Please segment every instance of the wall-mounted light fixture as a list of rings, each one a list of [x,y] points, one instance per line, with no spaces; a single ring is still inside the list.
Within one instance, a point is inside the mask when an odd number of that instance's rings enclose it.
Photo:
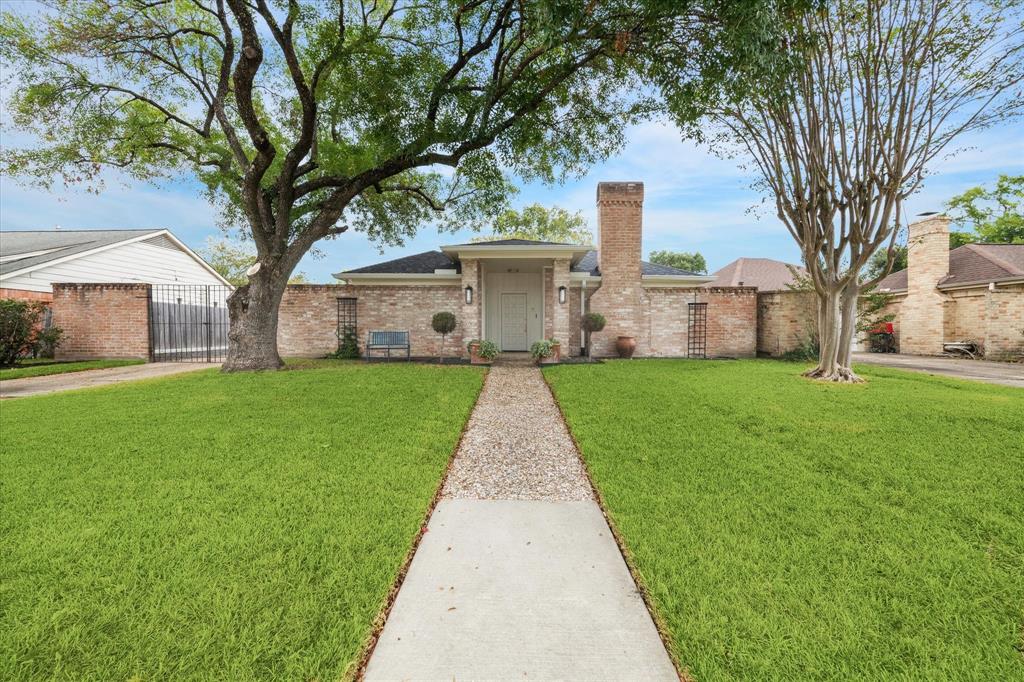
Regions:
[[[566,302],[567,294],[567,288],[564,286],[560,286],[558,290],[558,300],[560,304],[564,304]]]
[[[465,286],[465,304],[473,304],[473,290],[472,286]]]

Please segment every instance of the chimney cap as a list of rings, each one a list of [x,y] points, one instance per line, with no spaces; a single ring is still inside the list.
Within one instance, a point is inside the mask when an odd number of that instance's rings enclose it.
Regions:
[[[631,198],[639,197],[641,201],[644,194],[644,183],[641,181],[602,181],[597,184],[597,200],[600,201],[603,195],[631,195]]]
[[[916,213],[917,217],[926,217],[936,215],[939,213],[935,211],[927,211],[917,214]]]

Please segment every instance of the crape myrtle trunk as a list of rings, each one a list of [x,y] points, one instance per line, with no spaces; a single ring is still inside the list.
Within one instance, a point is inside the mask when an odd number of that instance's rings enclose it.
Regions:
[[[843,287],[830,287],[824,291],[818,291],[819,362],[815,368],[806,372],[805,376],[821,380],[850,383],[863,381],[851,370],[850,363],[856,312],[856,297],[859,289],[854,283]]]

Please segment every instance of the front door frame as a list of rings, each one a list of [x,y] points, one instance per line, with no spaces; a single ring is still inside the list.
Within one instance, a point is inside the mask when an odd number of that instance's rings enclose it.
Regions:
[[[499,293],[499,316],[498,314],[500,347],[503,352],[524,352],[528,350],[529,342],[529,325],[528,321],[529,311],[529,297],[527,292],[512,291],[508,292],[503,291]],[[507,348],[505,342],[505,326],[506,322],[504,314],[506,297],[511,296],[522,297],[522,335],[524,340],[522,348]]]

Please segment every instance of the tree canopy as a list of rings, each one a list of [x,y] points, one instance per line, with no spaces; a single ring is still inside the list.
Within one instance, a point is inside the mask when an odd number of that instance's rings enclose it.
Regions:
[[[593,237],[581,213],[568,211],[557,206],[548,208],[540,204],[535,203],[524,207],[521,211],[508,209],[500,213],[495,220],[490,234],[474,238],[473,241],[485,241],[499,239],[524,239],[579,244],[592,244]]]
[[[650,262],[664,265],[700,274],[707,274],[707,265],[703,256],[698,252],[679,252],[667,250],[655,250],[650,253],[649,258]]]
[[[779,0],[605,0],[585,3],[560,0],[106,0],[52,1],[38,11],[0,12],[0,60],[8,79],[6,108],[14,127],[32,136],[30,145],[2,149],[0,171],[50,186],[56,181],[94,183],[112,166],[135,178],[158,179],[190,173],[201,180],[231,226],[243,229],[256,247],[259,269],[229,302],[232,319],[227,369],[281,366],[275,350],[276,314],[288,276],[317,241],[355,231],[380,244],[399,244],[424,224],[478,228],[501,210],[513,189],[509,176],[551,182],[577,173],[622,147],[626,127],[660,109],[659,94],[645,83],[673,82],[681,89],[675,99],[694,115],[723,94],[729,72],[758,70],[761,53],[775,51]]]
[[[1012,176],[1003,174],[998,177],[994,188],[988,190],[982,186],[973,187],[950,199],[946,205],[947,213],[956,224],[970,228],[967,234],[974,241],[985,243],[1001,243],[1024,244],[1024,175]]]

